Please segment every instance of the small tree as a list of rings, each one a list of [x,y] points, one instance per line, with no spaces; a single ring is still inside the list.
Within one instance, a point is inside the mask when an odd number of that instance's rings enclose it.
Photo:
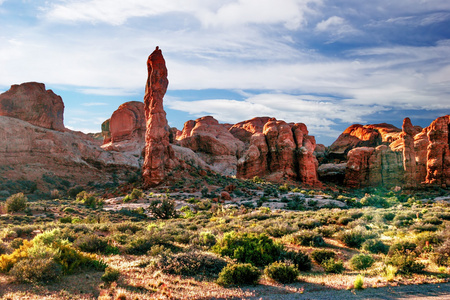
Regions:
[[[161,199],[163,200],[156,199],[158,200],[153,200],[150,204],[148,208],[148,211],[155,217],[159,219],[167,219],[177,217],[177,212],[175,208],[175,203],[173,200],[165,199]]]
[[[26,209],[27,205],[27,197],[22,193],[18,193],[9,197],[6,201],[5,207],[7,212],[9,213],[22,211]]]

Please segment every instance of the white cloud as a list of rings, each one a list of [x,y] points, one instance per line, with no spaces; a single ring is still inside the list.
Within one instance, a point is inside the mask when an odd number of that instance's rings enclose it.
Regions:
[[[344,18],[336,16],[332,16],[326,20],[324,20],[318,23],[315,28],[316,32],[320,33],[324,33],[328,34],[332,39],[327,42],[334,42],[347,36],[351,36],[361,34],[360,31],[351,26]]]
[[[377,105],[371,106],[358,105],[341,103],[342,100],[325,97],[320,97],[308,95],[302,95],[296,96],[284,94],[258,94],[249,97],[243,101],[224,99],[213,99],[193,101],[183,101],[179,99],[170,98],[165,100],[165,105],[172,109],[187,112],[195,118],[206,115],[210,115],[222,122],[231,123],[235,123],[252,118],[256,116],[268,116],[283,120],[287,122],[301,122],[306,124],[310,131],[323,136],[336,137],[339,133],[332,128],[338,122],[352,123],[357,122],[364,122],[364,117],[373,113],[387,109]]]

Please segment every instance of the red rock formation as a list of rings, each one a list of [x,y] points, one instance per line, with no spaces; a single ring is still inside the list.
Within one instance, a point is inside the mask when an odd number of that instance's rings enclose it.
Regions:
[[[283,121],[279,121],[273,118],[254,118],[254,119],[236,124],[230,130],[234,135],[238,137],[249,145],[244,154],[238,162],[237,177],[244,178],[251,178],[255,176],[265,177],[270,180],[279,181],[282,179],[298,180],[309,185],[315,185],[319,184],[317,177],[317,170],[318,164],[313,154],[316,145],[314,137],[308,135],[307,127],[302,123],[294,124],[288,124]],[[262,126],[262,122],[267,122]]]
[[[0,95],[0,116],[7,116],[23,120],[40,127],[61,131],[66,130],[63,123],[64,105],[61,97],[53,93],[53,91],[45,89],[45,85],[41,83],[30,82],[17,85],[12,85],[10,89],[4,93]]]
[[[112,114],[111,118],[102,124],[102,133],[104,137],[104,144],[102,148],[109,151],[132,152],[136,154],[140,154],[144,148],[145,144],[145,137],[146,125],[145,118],[144,103],[136,101],[131,101],[123,104]]]
[[[9,142],[0,144],[0,166],[7,166],[7,168],[0,168],[0,183],[19,180],[28,180],[37,182],[39,190],[46,191],[49,183],[43,180],[45,176],[56,179],[56,183],[60,180],[65,180],[75,185],[85,185],[89,182],[105,183],[117,180],[125,181],[130,173],[136,173],[140,167],[140,160],[136,156],[123,153],[104,151],[100,146],[101,142],[93,139],[85,134],[68,130],[62,132],[36,126],[24,121],[9,117],[0,116],[0,139]]]
[[[148,74],[144,98],[146,122],[146,133],[145,158],[143,168],[143,176],[145,185],[149,187],[158,185],[163,181],[166,175],[175,165],[175,158],[173,150],[170,144],[170,131],[163,106],[163,98],[168,87],[167,71],[164,58],[160,49],[156,47],[155,51],[150,55],[147,62]]]
[[[257,117],[252,119],[234,124],[229,130],[234,136],[245,143],[250,143],[251,136],[257,133],[262,133],[264,125],[270,120],[270,117]]]
[[[443,187],[450,186],[450,149],[449,151],[450,143],[450,115],[446,115],[435,120],[431,124],[427,129],[427,134],[429,141],[427,149],[427,170],[426,183],[442,185]]]
[[[401,130],[390,124],[383,123],[381,124],[366,125],[354,124],[347,128],[329,148],[329,155],[342,158],[352,149],[359,147],[375,147],[383,143],[390,143],[397,139],[401,131]]]
[[[244,143],[237,139],[228,131],[227,127],[221,124],[211,116],[206,116],[193,121],[187,121],[181,133],[177,138],[178,144],[194,151],[208,164],[217,172],[228,175],[235,175],[236,171],[237,160],[241,155],[244,149]]]
[[[394,132],[394,140],[388,145],[380,145],[375,148],[371,147],[354,148],[348,152],[348,159],[345,177],[345,184],[349,187],[356,188],[368,186],[393,186],[398,185],[409,188],[424,184],[434,184],[446,187],[450,184],[450,169],[449,132],[450,116],[445,116],[437,119],[428,127],[420,131],[420,127],[412,125],[409,118],[405,118],[400,135]]]

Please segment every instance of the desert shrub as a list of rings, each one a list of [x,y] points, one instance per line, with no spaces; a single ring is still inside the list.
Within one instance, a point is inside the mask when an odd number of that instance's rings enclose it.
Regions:
[[[433,262],[440,266],[450,266],[450,240],[446,240],[443,244],[436,248],[434,256],[432,258]]]
[[[300,195],[296,195],[286,204],[286,208],[290,210],[297,210],[301,211],[305,210],[305,201],[304,197],[298,196]]]
[[[220,239],[212,249],[215,253],[233,258],[242,263],[250,263],[259,266],[265,266],[277,260],[282,253],[284,247],[280,244],[277,244],[265,234],[242,233],[228,232]]]
[[[365,278],[361,275],[357,275],[357,276],[354,283],[354,289],[358,290],[363,289],[364,279]]]
[[[60,229],[57,228],[52,230],[48,230],[35,236],[33,240],[34,244],[42,244],[47,246],[51,246],[53,243],[57,242],[61,242],[64,240]]]
[[[414,225],[410,227],[410,229],[415,231],[416,232],[434,232],[440,229],[439,228],[439,227],[435,225],[429,224],[414,224]]]
[[[397,242],[391,245],[389,250],[388,255],[392,256],[393,255],[398,253],[403,254],[411,253],[411,252],[415,251],[417,246],[415,243],[407,241],[399,241],[401,242]]]
[[[79,249],[82,251],[92,253],[104,253],[108,246],[108,242],[98,236],[94,234],[87,234],[89,235],[84,235],[79,238],[75,241],[73,245],[74,247]]]
[[[384,198],[380,196],[376,195],[367,195],[362,198],[361,197],[360,203],[364,206],[372,206],[380,208],[384,208],[389,207],[389,205],[388,201]]]
[[[24,259],[28,257],[28,249],[30,249],[33,245],[33,243],[26,240],[24,240],[22,245],[17,249],[14,250],[13,253],[9,254],[4,254],[0,256],[0,272],[5,273],[9,272],[14,265],[21,260]]]
[[[312,259],[318,263],[318,264],[322,264],[322,262],[331,258],[335,258],[336,257],[336,253],[335,252],[331,250],[322,249],[320,250],[314,250],[311,254]]]
[[[350,265],[353,270],[364,270],[371,267],[375,261],[371,255],[361,254],[355,254],[350,260]]]
[[[349,247],[356,248],[360,248],[363,242],[372,237],[374,236],[370,234],[366,231],[366,230],[360,227],[356,227],[356,228],[349,230],[344,231],[339,233],[336,237],[347,246]]]
[[[216,282],[220,285],[224,286],[237,285],[252,285],[257,284],[261,274],[257,267],[247,263],[248,264],[236,264],[228,265],[219,273],[219,277]]]
[[[297,230],[288,224],[281,223],[277,223],[267,227],[265,231],[267,234],[273,237],[282,237],[295,231]]]
[[[178,214],[175,208],[175,203],[173,200],[165,199],[156,199],[151,201],[149,207],[147,208],[151,215],[158,219],[167,219],[174,218],[178,216]]]
[[[132,240],[127,240],[124,247],[127,254],[142,255],[146,254],[150,250],[152,246],[157,245],[163,245],[170,248],[176,248],[172,243],[174,239],[171,235],[164,232],[159,232],[155,231],[153,232],[149,232],[136,236]]]
[[[103,205],[103,200],[97,197],[96,197],[95,193],[91,192],[89,193],[85,191],[81,191],[83,192],[78,193],[76,197],[76,199],[77,201],[82,203],[86,206],[91,208],[95,208]]]
[[[342,273],[344,269],[343,263],[342,260],[335,260],[334,258],[330,258],[323,261],[322,261],[321,265],[327,273]]]
[[[123,233],[130,232],[131,234],[135,234],[139,231],[143,230],[143,227],[138,224],[130,222],[123,222],[121,223],[115,224],[114,228],[113,226],[113,231],[118,231]]]
[[[398,272],[403,274],[422,273],[423,271],[426,266],[425,265],[421,263],[416,261],[416,259],[415,255],[411,254],[404,254],[397,252],[397,253],[391,256],[386,259],[386,264],[395,266],[397,268]]]
[[[139,189],[134,188],[130,194],[131,199],[135,200],[138,199],[139,199],[143,197],[143,191]]]
[[[76,186],[71,188],[70,188],[67,193],[68,193],[69,197],[74,198],[76,198],[77,195],[85,189],[81,186]]]
[[[311,229],[318,228],[322,227],[322,223],[318,220],[314,219],[306,219],[306,220],[299,222],[297,225],[299,229]]]
[[[292,264],[300,271],[310,271],[312,267],[312,265],[310,257],[306,254],[301,251],[288,251],[283,254],[283,258],[284,262],[286,262],[290,264]]]
[[[311,231],[306,230],[302,230],[304,231],[301,231],[291,235],[291,236],[287,237],[290,242],[297,245],[308,246],[316,247],[320,247],[325,245],[325,241],[321,235]]]
[[[275,262],[265,267],[267,268],[264,269],[264,274],[270,278],[276,281],[284,284],[289,283],[295,282],[299,273],[299,272],[294,266],[281,262]]]
[[[205,232],[200,232],[200,233],[197,237],[192,240],[192,243],[198,245],[207,247],[211,247],[215,245],[216,243],[216,236],[212,233],[208,231],[203,231]]]
[[[20,238],[16,238],[10,242],[10,247],[14,249],[18,249],[19,247],[23,245],[24,241],[24,239]]]
[[[436,217],[429,217],[424,219],[421,221],[425,224],[440,225],[444,222],[440,219],[441,218]]]
[[[105,270],[104,274],[101,276],[101,280],[108,284],[109,284],[118,280],[120,276],[120,271],[116,269],[109,267],[108,266]]]
[[[184,252],[174,254],[162,254],[153,261],[152,266],[151,267],[169,274],[182,275],[186,276],[201,275],[209,277],[216,277],[227,264],[227,260],[212,254],[195,250]]]
[[[382,217],[384,221],[388,221],[388,222],[393,220],[395,218],[396,214],[393,212],[387,212],[383,214],[382,213]]]
[[[54,258],[56,262],[62,266],[62,271],[64,275],[72,274],[84,268],[96,270],[100,271],[104,271],[107,266],[102,260],[97,260],[96,255],[84,253],[74,248],[68,244],[63,244],[59,242],[55,242],[51,247],[57,250],[57,254]]]
[[[398,227],[399,228],[409,226],[414,223],[414,218],[417,216],[413,213],[401,213],[403,214],[399,214],[394,217],[393,222],[394,226]]]
[[[22,282],[34,282],[51,283],[60,280],[62,275],[62,267],[51,258],[26,258],[17,262],[12,268],[9,273],[11,275],[15,277],[17,281]]]
[[[377,254],[387,254],[389,250],[389,246],[385,244],[380,240],[376,239],[368,239],[370,240],[366,240],[361,246],[362,250],[366,251],[370,253]]]
[[[337,224],[346,226],[347,224],[348,226],[348,223],[352,222],[354,219],[348,216],[343,216],[339,218],[336,222]]]
[[[7,253],[9,249],[8,250],[8,245],[4,243],[1,243],[0,241],[0,255],[6,254]]]
[[[324,237],[331,237],[340,229],[335,225],[329,225],[327,226],[323,226],[317,227],[313,230],[315,231],[319,234],[320,234]]]
[[[8,197],[6,201],[5,206],[7,213],[10,213],[22,211],[26,209],[27,205],[28,198],[22,193],[18,193],[16,194],[11,195],[13,196]]]

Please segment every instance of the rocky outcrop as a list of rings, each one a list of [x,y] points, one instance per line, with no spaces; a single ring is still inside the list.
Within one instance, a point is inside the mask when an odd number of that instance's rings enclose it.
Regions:
[[[199,155],[201,159],[211,166],[212,170],[225,175],[236,175],[237,160],[241,155],[244,150],[244,143],[235,137],[230,133],[225,125],[221,124],[211,116],[206,116],[193,121],[186,122],[181,133],[177,138],[178,144],[183,147],[189,148]]]
[[[450,186],[450,114],[445,116],[441,117],[432,122],[430,126],[426,128],[429,142],[427,149],[427,170],[426,183],[444,186]]]
[[[352,125],[345,130],[329,148],[328,155],[331,158],[341,159],[344,160],[348,152],[353,149],[359,147],[375,147],[383,143],[388,144],[398,139],[401,132],[401,130],[390,124],[383,123],[381,124],[364,125],[356,124]]]
[[[145,146],[145,135],[146,127],[144,107],[144,102],[132,101],[123,104],[112,114],[111,118],[102,124],[102,131],[104,138],[104,144],[102,148],[109,151],[132,152],[135,154],[140,155]]]
[[[239,123],[230,128],[230,132],[246,143],[248,147],[238,162],[237,171],[237,177],[244,178],[251,178],[255,176],[264,176],[270,180],[279,181],[283,179],[297,180],[309,185],[315,185],[319,184],[317,177],[317,170],[318,164],[313,154],[316,145],[314,137],[309,136],[305,125],[301,123],[295,124],[291,124],[272,118],[256,118]]]
[[[163,106],[163,98],[166,92],[168,84],[167,71],[164,58],[160,49],[157,47],[147,60],[148,74],[144,98],[146,123],[145,154],[143,169],[143,176],[144,182],[147,187],[155,186],[163,182],[167,173],[176,165],[175,155],[170,143],[170,131]]]
[[[37,126],[53,130],[64,131],[65,129],[63,122],[64,109],[64,105],[60,96],[54,94],[52,90],[46,90],[43,83],[29,82],[18,85],[12,85],[10,89],[0,95],[0,116],[6,116],[11,117],[25,121]]]
[[[365,140],[374,146],[368,147],[357,147],[361,144],[353,138],[348,138],[349,145],[345,146],[343,135],[341,135],[330,151],[336,151],[336,149],[345,149],[344,152],[348,150],[344,182],[346,186],[353,188],[382,185],[387,187],[399,185],[408,188],[415,188],[422,184],[431,184],[447,187],[450,183],[449,127],[450,121],[450,116],[444,116],[437,119],[428,127],[423,129],[417,126],[413,126],[409,118],[404,118],[402,129],[399,133],[394,127],[383,124],[383,131],[378,124],[376,132],[364,129],[367,135],[361,134],[357,138],[361,141]],[[374,138],[378,132],[382,142],[378,145],[380,138]],[[362,129],[361,125],[357,125],[349,127]],[[346,129],[346,133],[359,131]]]
[[[27,180],[37,182],[39,189],[44,190],[49,183],[49,178],[78,185],[85,185],[90,182],[103,183],[126,180],[130,175],[137,172],[140,168],[140,162],[136,157],[121,153],[105,151],[100,147],[100,143],[85,134],[68,130],[62,132],[39,127],[15,118],[0,116],[0,139],[8,141],[7,143],[0,143],[0,184],[18,180]]]

